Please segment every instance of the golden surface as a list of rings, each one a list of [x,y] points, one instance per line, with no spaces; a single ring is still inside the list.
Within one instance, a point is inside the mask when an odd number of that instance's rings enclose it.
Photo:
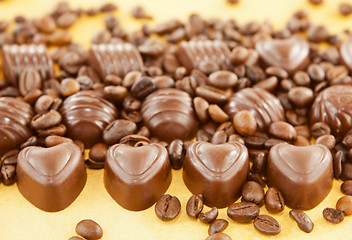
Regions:
[[[155,215],[153,207],[141,212],[131,212],[123,209],[108,195],[103,184],[103,170],[88,170],[88,179],[85,188],[73,204],[63,211],[56,213],[47,213],[37,209],[22,197],[15,185],[8,187],[0,184],[0,239],[14,240],[19,239],[40,239],[63,240],[75,235],[74,226],[81,220],[87,218],[94,219],[102,226],[104,233],[103,239],[140,239],[147,240],[164,239],[177,240],[182,239],[187,240],[206,239],[209,226],[186,216],[185,206],[191,194],[182,182],[182,171],[173,171],[173,180],[167,193],[175,195],[180,199],[182,206],[181,214],[174,220],[166,223],[159,220]],[[259,20],[270,19],[276,28],[283,26],[294,11],[303,8],[308,8],[311,13],[311,19],[319,23],[328,25],[331,32],[339,32],[350,27],[352,17],[341,17],[337,10],[339,1],[334,0],[326,1],[322,6],[312,6],[305,0],[240,0],[241,4],[230,6],[223,0],[150,0],[146,1],[128,0],[121,0],[116,2],[120,7],[116,14],[120,19],[123,26],[128,29],[135,29],[140,26],[142,22],[133,21],[130,16],[130,8],[138,3],[143,4],[148,12],[154,16],[157,22],[173,17],[185,20],[189,13],[196,11],[207,17],[218,17],[222,18],[235,17],[241,23],[251,20]],[[313,232],[309,234],[302,232],[288,214],[288,207],[283,213],[271,215],[280,222],[282,230],[278,236],[271,237],[260,234],[255,230],[252,224],[239,224],[232,221],[226,216],[226,209],[220,210],[219,218],[227,219],[230,223],[225,232],[235,239],[315,239],[350,239],[352,232],[352,217],[346,217],[342,223],[335,225],[328,222],[322,217],[322,210],[326,207],[335,207],[336,202],[342,195],[339,189],[342,181],[335,181],[332,191],[324,201],[314,209],[306,212],[315,224]],[[48,12],[56,1],[42,0],[6,0],[0,2],[0,19],[9,19],[18,14],[23,14],[29,17],[35,17],[40,16]],[[103,28],[103,15],[90,18],[82,17],[70,30],[74,36],[74,41],[81,43],[88,49],[93,33]],[[80,0],[73,0],[69,3],[74,7],[83,7],[98,6],[104,1]],[[261,207],[261,214],[267,214],[265,207]]]

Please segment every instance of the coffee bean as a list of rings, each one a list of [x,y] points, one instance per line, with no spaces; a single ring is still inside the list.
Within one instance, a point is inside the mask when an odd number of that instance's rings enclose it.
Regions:
[[[76,233],[84,238],[88,240],[96,240],[102,238],[103,234],[103,231],[100,225],[94,221],[89,219],[87,219],[80,221],[76,226]]]
[[[245,143],[243,139],[240,135],[236,134],[232,134],[228,136],[228,140],[226,141],[231,142],[236,142],[240,143],[244,145]]]
[[[217,71],[210,74],[208,80],[209,84],[214,86],[215,87],[220,88],[224,88],[235,87],[238,83],[238,79],[236,74],[232,72],[223,70],[221,71]]]
[[[229,116],[216,104],[210,104],[208,108],[208,112],[210,117],[213,121],[218,123],[222,123],[228,120],[229,118]]]
[[[314,226],[314,224],[306,213],[301,210],[296,209],[292,209],[289,213],[290,217],[294,219],[301,230],[307,233],[309,233],[313,230]]]
[[[38,140],[36,136],[31,136],[33,137],[28,138],[20,147],[21,150],[29,146],[36,146],[38,144]]]
[[[340,179],[344,181],[347,180],[352,180],[352,164],[350,163],[344,162],[346,163],[342,163],[342,171],[340,177]]]
[[[258,217],[254,219],[253,224],[254,226],[259,232],[270,235],[276,235],[280,233],[281,229],[281,228],[277,220],[270,216],[266,215],[259,215]]]
[[[208,101],[210,103],[217,104],[221,104],[225,103],[228,99],[226,92],[211,86],[208,86],[204,85],[206,86],[201,86],[197,87],[195,91],[197,96],[201,97]]]
[[[233,119],[233,123],[236,130],[240,135],[244,136],[248,136],[253,135],[257,128],[257,124],[256,120],[252,114],[251,112],[244,110],[237,113],[236,114]]]
[[[270,92],[273,92],[276,88],[279,82],[277,77],[276,76],[272,76],[268,78],[261,81],[257,83],[252,86],[254,88],[258,88],[263,89]]]
[[[68,28],[72,26],[76,21],[77,19],[77,15],[75,13],[71,12],[66,12],[58,17],[56,21],[58,27],[63,28]]]
[[[318,138],[317,138],[315,143],[318,144],[324,145],[325,146],[330,150],[332,150],[335,146],[336,141],[334,136],[332,135],[323,135]]]
[[[283,211],[285,206],[284,199],[280,191],[273,187],[272,187],[267,190],[265,198],[265,205],[267,210],[271,213],[278,213]]]
[[[352,196],[343,196],[337,201],[336,205],[336,209],[342,211],[346,217],[347,216],[352,215]]]
[[[205,122],[208,120],[209,116],[208,110],[209,106],[209,103],[203,98],[199,97],[195,97],[193,100],[194,109],[195,109],[197,115],[199,120],[203,122]]]
[[[342,171],[342,165],[343,155],[344,155],[343,151],[337,151],[334,156],[333,161],[333,165],[334,177],[337,179],[339,179],[341,175]]]
[[[1,168],[1,180],[4,185],[11,185],[15,183],[16,179],[16,170],[15,166],[11,165],[3,165]]]
[[[10,151],[5,153],[2,157],[2,165],[12,165],[16,166],[17,164],[17,158],[19,151],[18,149],[12,149],[14,150],[10,150]]]
[[[108,149],[108,147],[106,144],[102,143],[98,143],[92,146],[89,153],[89,159],[86,160],[86,165],[90,168],[95,169],[99,169],[104,168],[105,162],[106,153]]]
[[[316,5],[322,4],[323,2],[323,0],[309,0],[310,3]]]
[[[32,118],[31,123],[32,128],[37,129],[42,129],[51,127],[56,125],[60,123],[62,119],[60,113],[54,110],[50,110],[49,112],[45,113],[39,113]]]
[[[342,184],[340,188],[342,193],[346,194],[347,195],[351,195],[352,197],[352,180],[348,180],[346,181]]]
[[[113,86],[109,85],[111,86],[105,86],[103,90],[104,96],[105,97],[110,100],[114,102],[120,102],[124,99],[128,92],[127,88],[126,88],[122,86]]]
[[[262,134],[256,133],[254,135],[250,136],[244,138],[246,146],[249,148],[259,149],[263,149],[265,146],[265,142],[269,139],[267,135],[266,134]]]
[[[216,144],[222,144],[227,142],[228,136],[226,132],[222,130],[220,130],[215,132],[211,139],[211,143]]]
[[[252,202],[256,204],[261,204],[264,198],[264,191],[262,187],[257,182],[251,181],[249,181],[245,183],[242,188],[242,195],[244,199],[248,202]]]
[[[19,80],[18,87],[20,92],[22,96],[24,96],[35,89],[40,89],[42,86],[42,80],[40,75],[39,72],[32,68],[26,68],[21,74]]]
[[[340,13],[345,16],[347,16],[351,14],[352,12],[352,5],[349,3],[340,3],[338,8]]]
[[[74,237],[71,237],[67,240],[85,240],[83,238],[76,236],[72,236]]]
[[[251,170],[252,173],[256,173],[261,174],[265,172],[267,161],[266,155],[263,153],[259,153],[258,156],[257,154],[253,160],[253,162]]]
[[[224,231],[228,226],[229,222],[223,219],[218,219],[216,220],[210,224],[208,231],[209,236],[210,235]]]
[[[325,208],[323,211],[323,217],[328,221],[332,223],[337,224],[343,221],[344,219],[344,213],[341,211],[336,209],[330,208]]]
[[[156,90],[156,86],[154,85],[153,80],[149,77],[142,77],[142,78],[134,82],[134,83],[131,87],[131,95],[136,98],[141,99],[145,98],[145,97]]]
[[[280,138],[286,140],[293,140],[297,137],[297,133],[294,127],[290,124],[286,122],[280,121],[276,121],[278,122],[273,122],[269,127],[269,133],[275,137]]]
[[[66,137],[51,135],[53,136],[48,136],[46,137],[44,142],[46,147],[51,147],[64,143],[70,143],[74,142],[69,138],[66,138]]]
[[[325,123],[323,122],[315,122],[311,127],[311,135],[315,138],[317,138],[323,135],[329,135],[331,131],[330,127]]]
[[[72,95],[80,90],[80,86],[79,82],[72,78],[67,78],[61,81],[60,86],[61,94],[65,97]]]
[[[312,64],[308,67],[308,71],[307,69],[310,78],[314,81],[317,82],[322,82],[325,78],[325,73],[324,68],[317,64]]]
[[[212,209],[204,213],[201,213],[199,216],[199,220],[203,222],[204,223],[211,223],[215,221],[218,215],[218,209],[215,207],[212,208]]]
[[[329,32],[326,26],[320,25],[312,25],[308,28],[307,33],[307,37],[309,41],[314,42],[319,42],[326,41],[329,36]]]
[[[179,139],[176,139],[172,141],[168,147],[168,151],[170,163],[172,168],[177,170],[182,168],[186,152],[186,150],[184,147],[183,141]]]
[[[188,201],[186,207],[186,211],[189,216],[194,218],[198,218],[199,214],[202,212],[203,208],[203,199],[202,195],[193,195]]]
[[[38,137],[46,137],[51,135],[64,136],[66,132],[66,126],[64,124],[60,124],[55,126],[54,126],[50,128],[44,129],[38,129],[37,131]]]
[[[345,137],[344,137],[342,141],[343,145],[349,148],[351,148],[352,146],[352,134],[349,132],[348,132]]]
[[[284,79],[289,77],[287,71],[282,68],[278,67],[273,66],[269,67],[265,69],[265,73],[270,76],[275,76],[279,78]]]
[[[294,140],[293,144],[296,146],[308,146],[310,145],[310,141],[305,137],[301,136],[296,136],[298,137]]]
[[[122,138],[128,135],[135,133],[137,129],[137,125],[133,122],[128,120],[121,119],[117,119],[109,124],[104,130],[103,133],[103,139],[106,144],[111,145],[118,143]]]
[[[248,223],[255,219],[259,214],[260,210],[260,209],[256,204],[249,202],[238,202],[240,203],[235,203],[229,206],[227,210],[227,214],[230,218],[236,222],[243,223]]]
[[[295,106],[300,107],[305,107],[309,105],[314,99],[314,95],[313,91],[309,88],[305,87],[294,87],[289,90],[288,95],[289,99]]]
[[[120,144],[126,144],[132,146],[133,146],[141,142],[144,142],[148,144],[151,143],[150,139],[144,136],[135,134],[131,134],[133,135],[128,135],[124,137],[120,140]]]
[[[264,188],[266,186],[266,182],[265,181],[261,176],[260,174],[256,173],[249,172],[248,177],[247,175],[247,180],[250,181],[254,181],[261,185]]]
[[[224,233],[217,233],[213,234],[207,237],[206,240],[232,240],[232,238],[226,234]]]
[[[281,143],[285,143],[286,142],[280,139],[272,138],[271,138],[267,140],[264,145],[265,145],[265,148],[269,150],[274,146]]]
[[[178,198],[174,196],[168,195],[170,194],[166,194],[162,196],[161,196],[159,200],[157,202],[155,206],[155,212],[158,218],[162,220],[163,221],[168,221],[173,219],[177,217],[181,209],[181,204]]]

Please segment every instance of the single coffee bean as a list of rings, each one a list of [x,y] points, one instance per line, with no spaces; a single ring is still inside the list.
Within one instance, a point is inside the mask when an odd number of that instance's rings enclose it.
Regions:
[[[262,133],[257,132],[253,134],[255,135],[249,136],[244,138],[246,146],[249,148],[258,149],[264,149],[265,147],[265,143],[269,138],[266,134],[262,134]]]
[[[260,210],[260,209],[256,204],[249,202],[238,202],[240,203],[235,203],[229,206],[227,210],[227,214],[230,218],[236,222],[243,223],[248,223],[255,219],[259,214]]]
[[[53,96],[47,95],[41,95],[43,96],[39,97],[35,104],[35,109],[36,113],[42,113],[47,112],[50,110],[57,110],[60,106],[62,104],[62,100],[59,98],[54,98]]]
[[[347,16],[351,14],[352,12],[352,4],[348,3],[340,3],[339,6],[339,11],[342,15]]]
[[[342,162],[344,155],[343,151],[339,150],[341,151],[337,151],[334,156],[333,161],[333,167],[334,177],[337,179],[339,179],[341,175],[342,171]]]
[[[60,84],[60,89],[62,96],[66,97],[69,96],[73,95],[73,94],[78,92],[80,89],[80,85],[78,81],[72,78],[66,78],[62,80]]]
[[[232,72],[223,70],[219,71],[217,71],[210,74],[208,79],[209,84],[219,88],[224,88],[235,87],[238,83],[238,79],[236,74]]]
[[[276,76],[272,76],[270,77],[265,79],[257,83],[252,86],[254,88],[258,88],[263,89],[270,92],[273,92],[276,88],[279,82],[278,78]]]
[[[267,210],[271,213],[278,213],[283,211],[285,207],[284,199],[280,191],[277,189],[273,187],[272,187],[267,190],[265,198],[265,205]]]
[[[212,208],[212,209],[204,213],[201,213],[199,216],[199,220],[203,222],[204,223],[211,223],[215,221],[218,215],[218,209],[215,207]]]
[[[92,146],[89,153],[89,159],[87,160],[86,161],[87,166],[90,168],[95,169],[99,169],[104,168],[105,162],[106,153],[108,149],[108,147],[106,144],[102,143],[98,143]]]
[[[66,126],[64,124],[60,124],[46,129],[38,129],[37,131],[38,137],[46,137],[51,135],[64,136],[66,132]]]
[[[228,99],[228,98],[225,91],[221,90],[211,86],[203,85],[205,86],[200,86],[196,88],[196,95],[203,98],[210,103],[219,104],[224,104]]]
[[[197,115],[199,120],[203,122],[205,122],[208,120],[209,116],[208,110],[209,106],[209,103],[203,98],[199,97],[195,97],[193,100],[194,109],[195,109]]]
[[[31,123],[32,128],[36,129],[40,129],[49,128],[56,125],[60,123],[62,119],[62,117],[59,112],[58,112],[55,110],[50,110],[49,112],[45,113],[40,113],[36,115],[32,118]]]
[[[94,221],[89,219],[87,219],[80,221],[76,226],[76,233],[84,238],[88,240],[96,240],[102,238],[103,234],[103,231],[100,225]]]
[[[330,128],[326,123],[322,122],[317,122],[313,124],[311,128],[311,135],[315,138],[317,138],[324,135],[329,135],[331,133],[331,129]]]
[[[347,180],[352,180],[352,164],[347,162],[343,163],[342,164],[342,170],[341,172],[340,179],[344,181]]]
[[[223,130],[219,130],[215,132],[211,139],[211,143],[216,144],[222,144],[227,142],[228,137],[227,133]]]
[[[332,135],[323,135],[317,138],[315,143],[318,144],[324,145],[325,146],[330,150],[332,150],[335,146],[336,141],[334,136]]]
[[[258,217],[254,219],[253,224],[254,226],[259,232],[270,235],[276,235],[280,233],[281,229],[281,228],[277,220],[270,216],[266,215],[259,215]]]
[[[228,136],[228,142],[238,142],[244,145],[245,143],[243,139],[240,135],[236,134],[232,134]]]
[[[264,188],[266,185],[266,181],[262,178],[260,174],[256,173],[249,172],[248,177],[247,175],[247,180],[250,181],[254,181],[261,185]]]
[[[158,218],[162,220],[163,221],[168,221],[173,219],[177,217],[181,209],[181,204],[178,198],[174,196],[168,195],[170,194],[166,194],[162,196],[161,196],[159,200],[157,202],[155,206],[155,212]]]
[[[229,118],[229,116],[216,104],[210,104],[208,108],[208,112],[210,117],[214,122],[221,123],[226,122]]]
[[[301,71],[297,71],[294,75],[293,78],[293,82],[298,86],[309,86],[309,85],[311,81],[310,77],[309,76],[306,72]],[[323,70],[324,75],[325,77],[325,73]],[[288,90],[290,89],[289,87]]]
[[[134,111],[139,110],[141,105],[141,101],[129,95],[128,95],[124,98],[123,102],[123,106],[125,110],[130,111]]]
[[[38,140],[36,136],[31,136],[33,137],[28,138],[20,147],[21,150],[29,146],[36,146],[38,144]]]
[[[337,201],[336,205],[336,209],[342,211],[346,217],[347,216],[352,215],[352,196],[343,196]]]
[[[307,37],[310,42],[316,42],[316,43],[320,42],[325,41],[328,39],[329,35],[328,29],[326,26],[320,25],[313,25],[313,24],[308,28],[307,33]],[[309,0],[312,1],[322,1],[320,0]]]
[[[242,195],[245,201],[250,202],[252,202],[256,204],[261,204],[264,199],[264,191],[262,187],[257,182],[251,181],[249,181],[245,183],[242,188]]]
[[[224,233],[217,233],[213,234],[207,237],[206,240],[232,240],[232,238],[226,234]]]
[[[19,151],[18,149],[14,149],[4,154],[2,158],[2,165],[12,165],[16,166],[17,164],[17,158]]]
[[[148,77],[142,77],[142,78],[134,82],[134,83],[131,88],[131,95],[139,99],[143,99],[144,98],[148,95],[156,90],[156,87],[154,83],[153,82],[152,78]]]
[[[257,128],[257,124],[256,120],[252,114],[251,112],[244,110],[237,113],[236,114],[233,119],[233,123],[236,130],[240,135],[244,136],[248,136],[253,135]]]
[[[322,4],[323,2],[323,0],[309,0],[310,3],[316,5]]]
[[[16,175],[16,170],[15,166],[11,165],[3,165],[1,168],[1,181],[2,181],[4,185],[11,185],[15,183]]]
[[[262,152],[255,156],[255,159],[254,157],[253,162],[251,170],[252,173],[256,173],[260,174],[264,173],[266,168],[267,160],[266,154]]]
[[[306,213],[301,210],[296,209],[292,209],[289,213],[290,217],[294,219],[301,230],[307,233],[309,233],[313,230],[314,226],[314,224]]]
[[[60,136],[52,135],[46,137],[44,142],[46,147],[51,147],[64,143],[71,143],[73,142],[72,139]]]
[[[149,144],[151,143],[150,139],[142,135],[132,134],[133,135],[128,135],[122,138],[120,141],[121,144],[126,144],[132,146],[133,146],[140,143],[141,142],[146,142],[144,143]]]
[[[222,123],[221,125],[216,128],[216,131],[222,130],[226,132],[227,135],[230,135],[235,133],[235,130],[233,126],[233,123],[229,121]]]
[[[76,236],[72,236],[74,237],[71,237],[67,240],[85,240],[83,238]]]
[[[203,209],[203,199],[202,195],[193,195],[188,201],[186,207],[186,211],[189,216],[194,218],[198,218],[199,215]]]
[[[349,132],[348,132],[345,137],[344,137],[342,141],[343,145],[349,148],[352,148],[352,134]]]
[[[346,194],[347,195],[351,195],[352,197],[352,180],[348,180],[346,181],[342,184],[340,188],[342,193]]]
[[[39,72],[34,69],[30,68],[26,68],[28,69],[24,69],[20,76],[19,81],[18,87],[20,92],[22,96],[24,96],[35,89],[40,89],[42,86],[42,80],[40,75]]]
[[[344,219],[344,213],[341,211],[336,209],[330,208],[325,208],[323,211],[323,217],[328,221],[332,223],[337,224],[343,221]]]
[[[308,71],[307,69],[310,78],[314,81],[316,82],[320,82],[324,80],[325,78],[325,73],[324,68],[317,64],[312,64],[308,67]]]
[[[93,80],[88,76],[78,76],[76,79],[77,82],[79,83],[81,91],[82,90],[88,90],[92,89],[93,85]],[[110,76],[112,75],[107,75]]]
[[[266,149],[270,150],[271,148],[272,147],[276,145],[281,143],[285,143],[286,141],[279,139],[275,138],[271,138],[267,140],[264,145]]]
[[[112,101],[118,103],[116,102],[121,102],[125,97],[126,96],[128,91],[127,88],[126,88],[122,86],[115,86],[109,85],[111,86],[105,86],[103,90],[104,96],[105,97]]]
[[[186,152],[186,150],[184,147],[183,141],[179,139],[176,139],[172,141],[168,147],[169,161],[170,159],[171,166],[172,168],[177,170],[182,168]]]
[[[289,76],[287,72],[287,71],[282,68],[273,66],[269,67],[265,69],[265,73],[270,76],[275,76],[279,78],[284,79],[288,78]]]
[[[276,121],[278,122],[273,122],[269,127],[269,134],[273,135],[275,137],[286,140],[293,140],[297,137],[297,133],[294,127],[290,124],[286,122],[280,121]]]
[[[210,235],[224,231],[228,226],[228,224],[229,224],[227,220],[221,219],[216,219],[215,221],[211,223],[208,230],[208,234]]]
[[[290,89],[288,95],[289,99],[295,106],[300,107],[305,107],[309,105],[314,99],[314,95],[313,91],[309,88],[305,87],[295,87]]]
[[[137,125],[133,122],[129,120],[119,119],[117,119],[107,125],[103,132],[103,139],[106,144],[111,145],[118,143],[122,138],[128,135],[135,133],[137,129]]]
[[[45,16],[39,19],[35,22],[36,26],[41,32],[50,34],[56,30],[56,26],[55,19],[50,16]]]

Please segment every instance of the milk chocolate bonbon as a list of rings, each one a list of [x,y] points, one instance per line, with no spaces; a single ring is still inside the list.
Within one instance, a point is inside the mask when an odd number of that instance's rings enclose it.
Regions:
[[[332,187],[333,176],[332,157],[330,152],[324,145],[313,145],[304,147],[300,147],[284,143],[273,146],[271,149],[268,156],[267,171],[266,170],[268,186],[277,188],[282,194],[285,200],[285,204],[291,208],[305,210],[311,209],[318,205],[328,194]]]
[[[240,195],[242,186],[246,179],[249,169],[248,151],[244,145],[236,142],[227,143],[216,145],[206,142],[199,141],[191,144],[188,149],[185,160],[183,170],[183,178],[184,182],[190,191],[195,195],[202,194],[204,203],[209,206],[213,207],[214,206],[221,208],[226,207],[233,203]]]
[[[67,98],[64,102],[60,110],[63,117],[63,121],[67,128],[67,136],[73,139],[82,141],[87,148],[88,148],[98,142],[102,141],[102,136],[104,128],[118,116],[118,112],[114,105],[108,101],[102,98],[98,92],[88,91],[81,91]]]
[[[87,176],[85,167],[81,151],[77,145],[73,143],[63,143],[50,148],[35,147],[35,146],[25,148],[18,154],[17,173],[17,185],[19,190],[24,197],[35,206],[42,210],[50,212],[54,212],[63,210],[75,200],[82,190],[85,185]]]
[[[166,148],[158,144],[153,144],[137,146],[132,146],[124,144],[117,144],[110,147],[107,153],[105,165],[104,180],[105,186],[108,192],[117,203],[128,210],[138,211],[146,209],[153,205],[165,192],[168,188],[171,182],[171,169]]]
[[[175,139],[179,139],[183,140],[192,139],[198,126],[198,123],[192,105],[192,99],[186,92],[176,89],[160,89],[149,95],[144,101],[141,108],[141,113],[145,124],[152,133],[155,136],[162,140],[170,142]]]
[[[14,98],[6,97],[1,97],[0,100],[0,156],[12,149],[18,148],[21,144],[27,140],[32,134],[29,126],[31,119],[33,115],[33,110],[31,106],[25,102]]]

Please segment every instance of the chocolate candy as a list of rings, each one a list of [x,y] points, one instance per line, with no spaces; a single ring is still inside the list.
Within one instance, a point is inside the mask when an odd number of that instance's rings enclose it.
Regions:
[[[278,39],[266,38],[258,41],[255,47],[261,58],[264,63],[270,66],[275,66],[280,67],[284,69],[291,74],[298,70],[302,70],[308,65],[309,61],[309,45],[307,41],[299,37],[291,37],[286,39]]]
[[[195,41],[197,40],[193,41],[183,42],[182,41],[175,54],[183,66],[190,71],[193,69],[198,68],[202,62],[210,61],[218,65],[219,68],[225,70],[229,68],[230,64],[229,59],[230,51],[225,42],[217,40],[213,41],[208,40],[200,41],[202,40]]]
[[[307,210],[315,207],[325,198],[332,188],[333,172],[332,157],[330,152],[324,145],[315,145],[300,147],[284,143],[273,146],[268,154],[267,173],[268,186],[277,188],[282,194],[285,200],[285,204],[291,208],[296,209]]]
[[[340,54],[342,62],[348,67],[351,72],[352,70],[352,37],[349,37],[347,41],[342,44],[340,48]]]
[[[194,195],[202,194],[204,203],[205,204],[211,207],[215,206],[221,208],[226,207],[233,203],[240,195],[242,186],[246,179],[249,169],[248,151],[244,145],[236,142],[227,143],[216,145],[206,142],[199,141],[191,144],[188,149],[185,159],[183,170],[183,179],[187,187]]]
[[[284,121],[285,117],[283,108],[278,98],[266,91],[262,89],[250,88],[246,88],[233,94],[224,108],[228,115],[234,117],[237,112],[244,110],[250,111],[255,118],[257,122],[257,127],[262,131],[266,131],[272,122],[279,121]]]
[[[67,128],[66,132],[69,137],[75,140],[81,140],[84,144],[88,148],[96,143],[102,141],[102,134],[105,127],[116,118],[117,118],[118,112],[114,105],[101,97],[101,96],[98,92],[88,91],[81,91],[65,99],[62,108],[61,106],[60,112],[63,117],[63,121]]]
[[[27,140],[32,134],[29,126],[31,119],[33,115],[33,110],[31,106],[25,102],[14,98],[6,97],[1,97],[0,100],[0,156],[12,149],[18,148],[21,144]]]
[[[20,75],[24,69],[28,68],[32,68],[36,70],[40,73],[42,80],[46,80],[54,78],[54,68],[53,63],[50,57],[48,56],[46,48],[44,45],[36,45],[33,44],[29,45],[4,45],[1,51],[3,74],[4,72],[5,79],[9,84],[17,87]]]
[[[65,143],[49,148],[45,148],[32,146],[24,149],[18,154],[17,173],[17,185],[20,192],[27,200],[40,209],[49,212],[54,212],[62,210],[69,206],[77,197],[80,193],[85,185],[87,176],[85,167],[81,151],[77,145],[73,143]]]
[[[183,140],[192,139],[197,130],[198,124],[192,105],[192,99],[186,92],[176,89],[160,89],[149,95],[144,101],[141,108],[141,114],[145,124],[152,133],[155,136],[162,140],[170,142],[175,139],[179,139]]]
[[[316,98],[312,106],[310,118],[312,126],[316,122],[324,122],[328,124],[336,137],[343,137],[346,133],[352,126],[352,86],[346,85],[336,85],[328,88],[322,91]]]
[[[117,203],[123,207],[129,210],[137,211],[146,209],[153,205],[165,192],[168,188],[171,182],[171,169],[166,148],[158,144],[153,144],[137,146],[133,147],[129,145],[121,144],[117,144],[109,147],[106,157],[104,177],[105,186],[108,192]]]
[[[117,44],[100,44],[92,46],[89,52],[89,60],[90,64],[97,73],[104,79],[107,75],[111,75],[111,74],[123,77],[129,72],[133,70],[142,71],[144,67],[142,59],[138,51],[132,44],[126,43],[123,44],[119,43]]]

